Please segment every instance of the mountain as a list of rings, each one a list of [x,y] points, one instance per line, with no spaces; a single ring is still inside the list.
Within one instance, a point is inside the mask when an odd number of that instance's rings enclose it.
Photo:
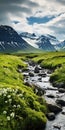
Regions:
[[[36,43],[40,49],[42,49],[48,51],[54,51],[55,49],[53,45],[51,43],[49,39],[50,38],[45,37],[47,36],[42,35],[37,39]]]
[[[37,34],[33,33],[32,34],[27,32],[23,32],[19,34],[21,35],[19,36],[32,39],[36,39],[36,35]]]
[[[3,53],[8,52],[6,53],[11,52],[19,51],[23,50],[21,51],[28,50],[26,51],[30,50],[34,50],[36,48],[34,48],[30,45],[23,39],[21,37],[12,27],[4,25],[1,25],[0,28],[0,52],[5,52]]]
[[[36,45],[36,41],[38,37],[34,34],[36,33],[31,34],[33,33],[23,32],[20,34],[21,38],[22,38],[29,44],[35,48],[38,48],[38,45]]]
[[[59,40],[54,36],[47,34],[46,36],[50,41],[52,45],[56,45],[59,44]]]
[[[65,50],[65,40],[63,41],[56,45],[56,46],[58,49],[59,50]]]
[[[54,51],[55,49],[53,45],[52,45],[50,41],[53,39],[54,43],[55,41],[56,40],[57,42],[56,38],[54,36],[54,38],[50,35],[48,35],[44,36],[46,35],[37,36],[34,34],[35,35],[25,32],[24,32],[19,35],[27,42],[31,45],[35,47],[36,48],[47,51]]]

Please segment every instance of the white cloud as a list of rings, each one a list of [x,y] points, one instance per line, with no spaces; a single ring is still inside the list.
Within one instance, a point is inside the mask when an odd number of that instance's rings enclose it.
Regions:
[[[65,39],[65,12],[64,14],[65,10],[65,0],[36,0],[38,1],[32,0],[16,0],[16,2],[15,4],[15,0],[10,0],[12,1],[7,0],[3,1],[5,0],[0,0],[0,24],[7,24],[12,26],[16,30],[19,32],[23,31],[34,32],[40,34],[44,34],[48,33],[54,35],[58,36],[57,37],[61,39]],[[31,16],[40,17],[46,17],[44,16],[50,17],[55,16],[55,18],[50,21],[46,23],[41,24],[35,23],[33,25],[29,25],[29,24],[26,18]],[[13,21],[19,21],[18,24],[13,23]]]

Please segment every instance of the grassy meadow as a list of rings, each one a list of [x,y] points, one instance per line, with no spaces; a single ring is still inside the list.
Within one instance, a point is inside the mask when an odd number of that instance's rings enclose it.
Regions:
[[[7,55],[1,54],[0,57],[0,130],[31,130],[29,129],[35,130],[40,129],[42,130],[45,126],[47,120],[45,114],[47,111],[46,104],[45,100],[38,96],[34,93],[33,89],[27,86],[25,86],[23,81],[24,77],[23,77],[22,73],[19,72],[18,69],[25,69],[27,66],[24,62],[23,60],[25,56],[19,56]]]
[[[19,69],[24,69],[28,66],[27,65],[24,61],[26,59],[30,59],[37,63],[39,63],[43,68],[47,68],[51,70],[53,72],[50,78],[50,81],[54,84],[63,83],[65,86],[65,52],[47,52],[45,53],[36,53],[20,54],[14,55],[0,54],[0,130],[31,130],[43,130],[45,126],[47,120],[45,116],[48,110],[47,109],[45,100],[42,97],[35,94],[33,89],[30,87],[25,85],[24,82],[24,78],[22,74],[22,73],[19,72]]]

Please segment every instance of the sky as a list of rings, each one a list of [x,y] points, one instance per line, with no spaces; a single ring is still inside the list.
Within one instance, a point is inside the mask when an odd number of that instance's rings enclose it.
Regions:
[[[50,34],[55,36],[60,40],[65,40],[65,0],[0,0],[0,25],[8,25],[13,27],[18,33],[23,32],[36,33],[37,35]]]

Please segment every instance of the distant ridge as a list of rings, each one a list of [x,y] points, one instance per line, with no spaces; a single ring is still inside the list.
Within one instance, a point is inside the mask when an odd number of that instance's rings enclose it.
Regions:
[[[50,35],[46,36],[45,35],[37,36],[33,33],[33,34],[25,32],[24,32],[19,35],[23,38],[24,38],[25,42],[26,41],[33,46],[36,48],[40,49],[44,51],[54,51],[55,49],[53,45],[51,44],[50,40],[56,41],[54,40],[56,40],[55,37]],[[32,43],[33,44],[31,44],[31,43]]]
[[[11,52],[22,51],[26,50],[26,51],[30,50],[28,51],[32,51],[36,48],[34,48],[30,45],[24,40],[23,40],[20,36],[12,27],[4,25],[1,25],[0,28],[0,52],[5,52],[3,53],[8,52],[6,53]]]

